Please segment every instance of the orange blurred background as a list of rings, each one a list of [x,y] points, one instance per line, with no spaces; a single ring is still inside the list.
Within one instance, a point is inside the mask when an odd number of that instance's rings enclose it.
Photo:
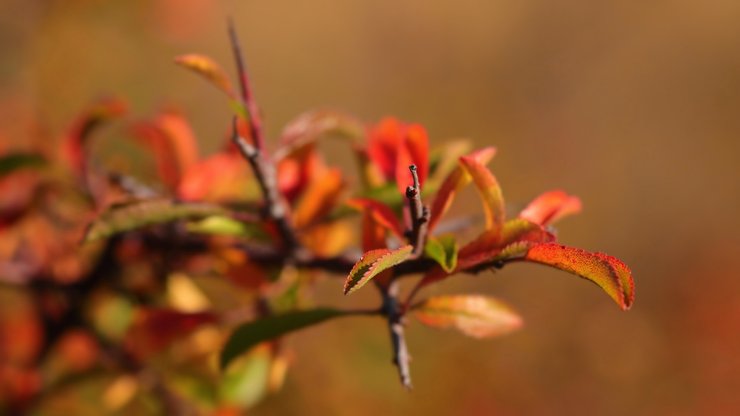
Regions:
[[[4,0],[0,5],[0,134],[23,147],[33,129],[60,130],[93,98],[110,93],[129,99],[134,113],[143,116],[165,105],[177,105],[190,119],[206,153],[219,146],[230,121],[229,107],[215,89],[173,64],[172,57],[189,52],[207,53],[228,68],[231,60],[225,29],[226,16],[235,18],[270,136],[275,137],[286,122],[305,110],[328,106],[347,110],[370,122],[386,114],[424,124],[437,145],[450,138],[469,137],[479,145],[495,145],[500,151],[492,164],[512,212],[546,189],[562,188],[583,198],[584,213],[559,225],[561,242],[618,256],[633,268],[638,294],[632,311],[623,313],[593,285],[552,269],[516,264],[494,274],[457,278],[431,289],[430,293],[486,292],[510,301],[526,319],[525,329],[507,337],[482,342],[412,324],[408,330],[415,389],[408,394],[397,382],[384,323],[370,318],[339,320],[289,337],[296,360],[283,390],[255,407],[254,414],[539,414],[657,415],[728,414],[740,412],[740,77],[740,2],[727,0],[642,2],[569,0],[516,2],[473,0],[447,1],[251,1],[163,0],[115,2],[95,0]],[[343,299],[339,281],[329,280],[316,287],[317,304],[348,306],[377,304],[373,291]]]

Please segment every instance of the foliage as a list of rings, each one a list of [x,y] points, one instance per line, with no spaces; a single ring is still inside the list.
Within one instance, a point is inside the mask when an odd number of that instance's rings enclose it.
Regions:
[[[522,319],[500,300],[478,294],[437,296],[416,302],[422,288],[459,274],[474,274],[524,261],[548,265],[596,283],[625,311],[634,301],[634,284],[628,267],[614,257],[558,244],[552,223],[581,209],[580,199],[559,190],[543,193],[513,218],[507,218],[502,191],[488,164],[497,151],[491,147],[470,152],[465,143],[452,142],[431,151],[426,128],[389,117],[369,126],[342,112],[324,110],[303,114],[285,128],[274,149],[268,149],[233,27],[230,32],[239,74],[237,89],[217,63],[204,55],[188,54],[175,59],[225,93],[235,114],[229,140],[218,153],[201,158],[192,129],[182,115],[166,110],[147,120],[131,120],[122,99],[107,99],[91,104],[61,137],[57,151],[9,152],[0,157],[0,181],[14,190],[2,198],[0,223],[3,242],[0,274],[3,284],[24,295],[28,305],[0,322],[3,335],[9,335],[0,373],[0,398],[9,412],[23,412],[59,385],[103,373],[115,379],[102,405],[113,412],[135,401],[121,392],[133,376],[142,387],[139,395],[159,397],[166,413],[179,413],[184,407],[197,413],[252,406],[263,394],[280,388],[288,363],[282,336],[337,317],[363,315],[383,317],[390,328],[394,360],[403,385],[412,387],[404,331],[407,314],[432,327],[456,329],[475,338],[503,335],[521,327]],[[121,123],[132,139],[152,154],[160,182],[155,186],[95,163],[90,143],[102,124]],[[344,278],[343,294],[350,295],[373,282],[383,302],[376,310],[309,307],[306,290],[320,276]],[[445,217],[458,192],[473,183],[481,199],[485,223],[470,242],[460,236],[477,229],[475,219],[449,221],[444,234]],[[317,142],[331,136],[343,138],[357,161],[357,178],[326,163]],[[420,276],[410,292],[400,294],[399,281]],[[187,394],[177,387],[186,379],[197,385]],[[30,336],[15,336],[20,321]],[[151,364],[155,357],[164,360],[166,369]],[[231,303],[218,297],[228,291]]]

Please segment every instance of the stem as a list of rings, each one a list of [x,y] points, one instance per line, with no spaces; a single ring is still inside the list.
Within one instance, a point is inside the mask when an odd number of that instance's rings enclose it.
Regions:
[[[248,161],[256,177],[264,199],[265,205],[263,216],[275,222],[279,233],[289,253],[293,256],[298,252],[300,245],[294,230],[288,219],[287,204],[278,190],[276,169],[273,164],[264,158],[261,151],[238,135],[236,117],[233,120],[233,134],[232,139],[239,149],[244,158]]]
[[[236,64],[240,89],[240,94],[242,102],[247,112],[250,132],[254,145],[257,149],[264,151],[264,138],[261,118],[259,113],[259,109],[254,98],[245,62],[233,20],[229,17],[228,22],[228,30],[235,62]]]
[[[383,298],[383,304],[382,308],[387,319],[393,351],[393,363],[397,367],[401,383],[406,389],[411,389],[412,385],[409,365],[410,359],[406,342],[405,335],[402,309],[398,299],[398,281],[393,280],[390,284],[387,290],[382,292]]]
[[[411,228],[409,236],[410,242],[414,247],[410,258],[419,258],[423,252],[424,246],[427,238],[428,224],[430,216],[430,212],[428,207],[423,205],[421,199],[421,188],[418,176],[416,165],[410,165],[409,167],[413,180],[413,185],[406,188],[406,197],[408,201],[411,219]]]

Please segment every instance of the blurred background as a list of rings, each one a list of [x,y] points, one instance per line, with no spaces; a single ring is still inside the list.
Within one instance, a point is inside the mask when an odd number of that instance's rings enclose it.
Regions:
[[[583,198],[584,212],[559,224],[559,236],[565,244],[616,255],[632,267],[637,286],[636,304],[625,314],[590,284],[553,269],[515,264],[496,273],[452,279],[429,293],[489,292],[510,302],[525,317],[525,329],[507,337],[480,341],[411,324],[408,330],[415,390],[406,393],[396,380],[385,324],[370,318],[340,320],[289,337],[295,360],[284,388],[255,407],[253,414],[434,414],[548,414],[653,415],[728,414],[740,412],[740,89],[740,2],[728,0],[643,2],[566,0],[562,1],[349,1],[345,0],[271,1],[144,0],[121,2],[90,0],[5,0],[0,3],[0,133],[8,143],[23,143],[31,129],[61,130],[92,99],[108,93],[129,99],[133,113],[144,116],[164,106],[177,106],[189,117],[205,153],[218,149],[231,117],[226,101],[213,87],[173,64],[172,57],[193,51],[210,55],[231,71],[225,17],[234,16],[270,137],[275,137],[286,122],[307,109],[337,107],[370,122],[388,114],[426,125],[434,144],[465,136],[479,145],[494,145],[500,150],[492,165],[512,212],[543,191],[559,187]],[[346,306],[377,303],[372,291],[349,300],[341,297],[339,281],[328,280],[316,287],[317,304]]]

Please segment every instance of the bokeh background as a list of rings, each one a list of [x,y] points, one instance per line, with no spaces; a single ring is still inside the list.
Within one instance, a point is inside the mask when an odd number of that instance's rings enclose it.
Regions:
[[[318,107],[341,108],[371,122],[386,114],[426,125],[435,144],[460,136],[500,149],[492,165],[512,211],[546,189],[561,188],[582,197],[585,212],[559,225],[560,239],[567,244],[616,255],[632,267],[637,285],[637,300],[631,312],[623,313],[595,287],[561,272],[536,266],[514,265],[494,274],[457,278],[429,291],[433,293],[487,292],[511,302],[526,319],[525,329],[505,338],[480,341],[411,324],[409,331],[415,389],[409,394],[398,384],[384,323],[371,319],[342,320],[297,334],[288,340],[296,359],[284,389],[256,407],[253,414],[387,414],[553,414],[648,415],[733,414],[740,410],[740,111],[740,2],[729,0],[647,2],[566,0],[349,1],[345,0],[244,1],[162,0],[117,2],[93,0],[3,0],[0,5],[0,135],[23,143],[30,128],[58,131],[93,98],[109,93],[128,98],[135,114],[146,115],[163,106],[176,105],[190,118],[205,152],[214,151],[222,141],[231,115],[220,93],[172,63],[172,57],[187,52],[206,53],[229,67],[230,57],[225,30],[226,16],[233,16],[239,28],[256,91],[272,138],[296,114]],[[342,299],[338,280],[317,286],[317,303],[344,306],[377,303],[371,291],[354,299]],[[455,209],[465,210],[465,198]]]

